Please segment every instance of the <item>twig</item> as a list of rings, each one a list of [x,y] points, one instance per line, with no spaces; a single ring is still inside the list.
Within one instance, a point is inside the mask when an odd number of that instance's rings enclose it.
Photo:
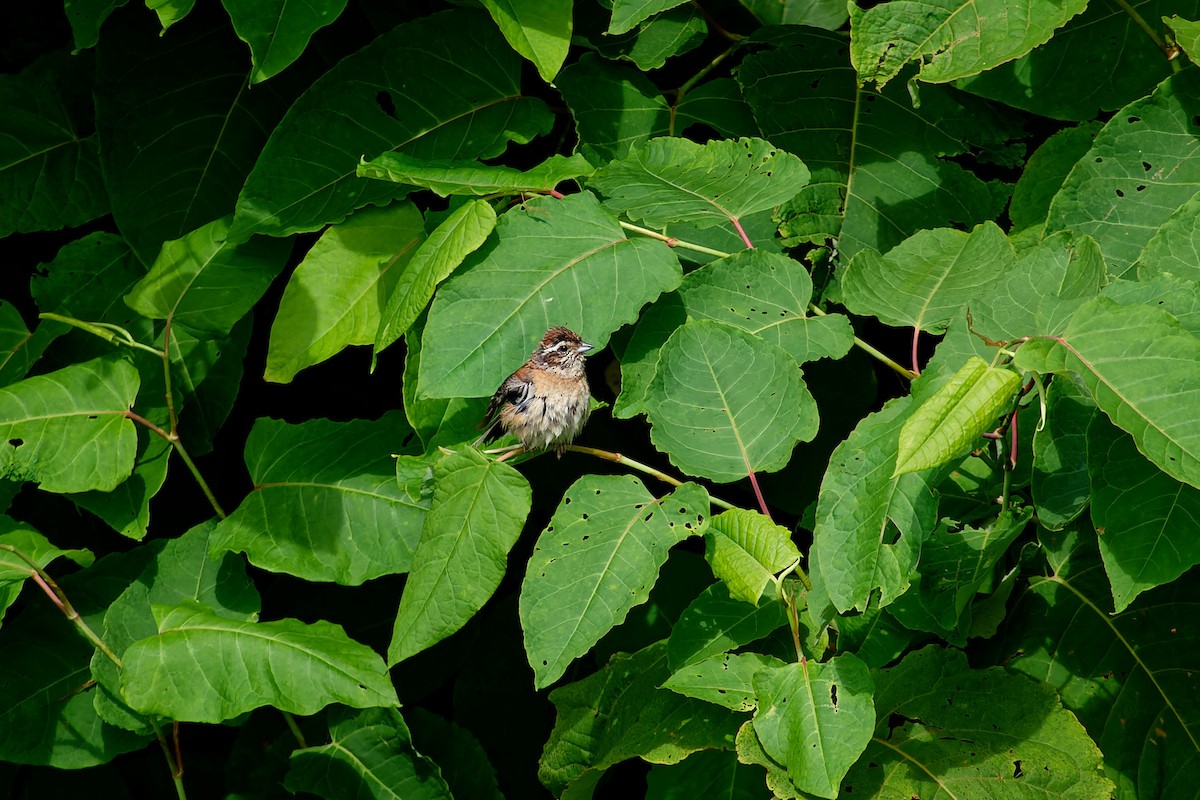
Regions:
[[[899,364],[855,335],[853,338],[854,344],[864,351],[902,376],[910,380],[917,379],[918,375]],[[809,310],[820,316],[825,316],[828,314],[814,304],[810,304]]]
[[[682,481],[661,471],[632,459],[619,453],[578,445],[566,445],[566,450],[594,456],[614,463],[621,464],[656,478],[673,486],[678,487],[683,485]],[[710,494],[709,498],[711,505],[728,510],[738,508],[733,505]]]
[[[673,247],[679,247],[719,258],[725,258],[732,254],[711,248],[677,239],[647,228],[631,224],[625,221],[618,221],[622,228],[662,241]]]

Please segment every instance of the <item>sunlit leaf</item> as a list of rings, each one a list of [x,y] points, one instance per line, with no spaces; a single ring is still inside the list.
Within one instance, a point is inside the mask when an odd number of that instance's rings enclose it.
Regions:
[[[756,604],[776,574],[799,562],[800,555],[787,529],[774,524],[762,514],[742,509],[730,509],[714,517],[706,534],[706,555],[715,575],[724,581],[732,598]]]
[[[483,4],[512,48],[534,64],[541,78],[548,83],[552,82],[566,58],[571,41],[572,23],[572,5],[570,0],[481,0]]]
[[[346,0],[319,0],[301,3],[289,3],[283,0],[221,0],[237,34],[250,48],[253,67],[250,82],[255,84],[267,80],[285,69],[302,54],[314,32],[334,21],[345,8]]]
[[[547,193],[563,181],[589,176],[596,169],[580,155],[566,156],[555,155],[534,167],[523,171],[508,167],[486,165],[476,162],[421,159],[398,152],[386,152],[372,160],[361,163],[356,170],[359,176],[386,180],[430,189],[443,198],[453,195],[484,196],[502,193]]]

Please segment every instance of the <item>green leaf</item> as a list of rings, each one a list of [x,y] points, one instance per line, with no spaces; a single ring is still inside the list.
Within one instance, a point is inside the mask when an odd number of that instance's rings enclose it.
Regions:
[[[291,276],[272,327],[264,380],[288,384],[300,370],[325,361],[349,345],[374,343],[387,299],[425,237],[420,211],[407,201],[383,209],[366,209],[354,214],[351,218],[326,230]]]
[[[1014,251],[1003,233],[993,222],[978,225],[970,234],[950,229],[927,230],[916,234],[884,255],[868,250],[860,251],[851,261],[842,278],[842,288],[846,307],[856,314],[875,316],[888,325],[910,327],[933,333],[944,333],[950,319],[966,304],[984,296],[1015,263]]]
[[[447,216],[419,246],[397,279],[382,314],[375,337],[373,355],[377,355],[410,329],[432,299],[436,287],[456,269],[468,255],[478,249],[490,235],[496,224],[496,215],[491,205],[481,199],[467,202]]]
[[[893,475],[900,428],[913,408],[911,398],[890,401],[884,408],[863,420],[833,454],[821,485],[816,514],[810,572],[813,582],[822,586],[838,611],[865,610],[874,590],[879,590],[878,606],[885,607],[908,589],[909,575],[917,560],[923,540],[933,528],[937,518],[937,497],[933,490],[934,477],[917,473]]]
[[[1054,31],[1086,8],[1086,0],[1074,0],[1066,3],[1043,0],[1015,9],[1000,0],[968,3],[957,0],[939,0],[933,3],[906,2],[863,10],[851,5],[851,60],[862,81],[872,81],[881,87],[893,78],[912,60],[920,63],[915,79],[931,83],[945,83],[974,75],[1024,55],[1050,39]]]
[[[844,651],[853,653],[874,670],[896,660],[917,637],[917,633],[902,626],[889,611],[872,607],[862,614],[839,616],[836,621],[838,637],[838,647]]]
[[[196,0],[145,0],[145,4],[148,9],[155,11],[161,25],[163,33],[170,27],[184,18],[191,12]]]
[[[370,708],[362,710],[336,709],[329,712],[329,744],[295,750],[291,756],[291,766],[283,786],[293,793],[311,793],[326,797],[410,798],[414,800],[449,800],[452,796],[436,765],[414,748],[408,727],[398,711],[391,708]]]
[[[1200,191],[1177,208],[1171,216],[1161,224],[1146,245],[1136,263],[1137,278],[1142,280],[1164,274],[1170,274],[1183,279],[1195,281],[1200,280]]]
[[[13,548],[34,561],[39,568],[44,568],[60,557],[65,557],[85,567],[90,565],[94,558],[91,552],[84,550],[67,550],[56,547],[44,536],[24,523],[13,520],[0,514],[0,619],[16,599],[25,581],[34,575],[31,565],[7,548]]]
[[[817,432],[817,410],[793,358],[781,348],[735,328],[711,321],[689,321],[678,329],[662,348],[658,370],[647,393],[652,442],[682,471],[721,482],[735,481],[754,472],[779,470],[786,465],[797,442],[810,440]]]
[[[420,372],[421,390],[430,397],[490,396],[502,380],[525,361],[547,327],[560,324],[572,328],[598,349],[604,347],[612,331],[635,319],[641,306],[678,285],[682,274],[677,260],[666,244],[645,238],[627,239],[616,220],[591,194],[582,193],[562,199],[538,198],[506,213],[496,222],[496,244],[478,253],[469,264],[438,288],[424,333],[425,349]]]
[[[651,16],[682,4],[682,0],[615,0],[612,4],[612,16],[607,33],[611,35],[620,34],[630,30]]]
[[[725,582],[718,582],[704,591],[685,609],[672,629],[668,642],[668,655],[672,671],[758,640],[787,624],[786,614],[782,603],[775,596],[761,597],[757,604],[751,604],[731,597]]]
[[[1088,154],[1077,163],[1051,204],[1046,231],[1068,230],[1091,235],[1099,243],[1113,275],[1122,276],[1131,271],[1143,249],[1177,210],[1200,190],[1200,155],[1196,146],[1200,136],[1200,126],[1194,118],[1194,101],[1200,94],[1200,77],[1188,69],[1161,83],[1150,96],[1136,100],[1118,112],[1097,135]]]
[[[936,467],[962,457],[982,434],[994,427],[998,416],[1011,405],[1014,397],[1021,384],[1021,377],[1013,370],[991,366],[978,357],[972,357],[944,384],[909,416],[901,429],[894,476]]]
[[[1021,595],[1010,613],[1005,650],[1017,655],[1006,666],[1056,689],[1065,707],[1074,713],[1104,753],[1104,774],[1118,785],[1116,797],[1187,795],[1195,784],[1200,710],[1197,706],[1196,675],[1200,673],[1200,626],[1191,611],[1200,603],[1200,586],[1193,580],[1182,580],[1141,595],[1123,613],[1111,614],[1109,582],[1102,569],[1089,525],[1082,532],[1071,529],[1042,541],[1050,552],[1052,574],[1030,579],[1030,590]],[[1009,703],[1004,707],[1015,711],[1026,706]]]
[[[708,510],[707,493],[696,484],[688,484],[657,500],[637,477],[587,475],[569,488],[531,556],[521,591],[520,614],[529,662],[535,672],[535,687],[541,689],[558,680],[575,659],[585,654],[611,629],[624,621],[630,610],[646,601],[672,546],[702,531]]]
[[[1052,135],[1035,150],[1028,160],[1014,188],[1009,213],[1015,230],[1038,227],[1044,227],[1051,203],[1075,164],[1085,156],[1101,126],[1099,122],[1088,122],[1064,129]]]
[[[480,743],[468,729],[421,708],[413,708],[406,713],[416,750],[434,762],[454,797],[475,800],[504,800],[498,789],[495,771]]]
[[[492,166],[470,161],[431,160],[418,158],[398,152],[385,152],[372,160],[360,163],[357,169],[358,176],[373,178],[430,189],[441,197],[461,195],[482,197],[500,193],[547,193],[561,182],[591,175],[596,169],[581,155],[566,156],[556,155],[525,171],[503,166]]]
[[[959,83],[966,90],[1039,115],[1061,120],[1092,120],[1101,112],[1115,110],[1151,92],[1155,85],[1172,74],[1171,66],[1161,50],[1143,28],[1139,27],[1122,8],[1089,3],[1088,8],[1057,31],[1050,41],[1021,58]],[[1139,4],[1138,10],[1143,19],[1153,19],[1163,13],[1200,11],[1194,0],[1166,2],[1152,0]],[[1100,61],[1087,57],[1098,47],[1103,47],[1108,57]]]
[[[510,141],[526,142],[549,129],[550,115],[542,101],[522,96],[518,88],[519,60],[488,18],[476,12],[450,11],[398,26],[323,74],[293,105],[268,140],[239,197],[231,236],[237,240],[256,232],[280,236],[319,228],[345,218],[351,211],[368,204],[383,204],[404,192],[397,186],[357,179],[358,162],[393,149],[425,159],[465,160],[498,156]],[[425,74],[430,63],[444,64],[436,80],[412,80],[412,76]]]
[[[703,145],[679,138],[656,138],[642,144],[634,144],[626,157],[601,168],[588,184],[603,195],[607,206],[655,228],[665,228],[669,223],[684,222],[703,227],[725,224],[737,225],[741,218],[755,212],[770,209],[793,197],[809,180],[809,171],[797,157],[778,150],[763,139],[715,140]]]
[[[847,6],[835,0],[740,0],[740,4],[765,25],[805,25],[832,31],[841,29],[848,17]]]
[[[106,183],[111,197],[113,219],[143,264],[153,263],[163,241],[176,240],[233,211],[238,194],[265,142],[295,96],[275,85],[247,91],[248,70],[245,50],[218,13],[181,27],[165,37],[145,16],[119,14],[107,24],[97,54],[96,126]],[[179,84],[182,75],[192,76],[185,89]]]
[[[267,704],[294,714],[310,715],[333,702],[356,708],[399,705],[385,666],[377,653],[347,637],[341,627],[322,620],[310,625],[290,619],[259,623],[233,620],[216,614],[193,602],[153,607],[159,634],[132,644],[125,652],[121,690],[133,709],[182,721],[218,723]]]
[[[253,68],[250,79],[252,85],[266,80],[284,70],[303,53],[313,33],[330,24],[341,14],[346,5],[346,0],[319,0],[315,2],[289,3],[283,0],[221,0],[239,37],[250,47]]]
[[[81,51],[95,46],[98,41],[100,28],[109,15],[117,8],[125,5],[129,0],[73,0],[69,3],[64,3],[64,10],[72,30],[76,51]]]
[[[781,668],[786,665],[775,657],[751,652],[740,654],[719,654],[691,664],[674,673],[662,686],[683,695],[719,705],[735,711],[751,711],[756,705],[755,692],[752,681],[757,672],[767,668]]]
[[[1032,495],[1040,524],[1050,530],[1061,530],[1081,513],[1091,499],[1088,466],[1087,429],[1096,413],[1095,405],[1083,390],[1070,380],[1053,380],[1047,390],[1047,412],[1044,426],[1034,434],[1033,453]]]
[[[675,292],[663,296],[646,310],[641,316],[623,351],[619,355],[621,380],[619,393],[613,407],[613,416],[619,419],[627,419],[648,412],[647,402],[649,389],[657,372],[663,346],[673,333],[688,320],[688,310],[681,301],[679,294]]]
[[[531,490],[525,478],[508,464],[492,461],[475,450],[464,448],[434,464],[434,496],[414,559],[414,567],[403,592],[387,659],[393,665],[448,637],[475,615],[497,588],[506,570],[508,553],[519,536],[531,505]]]
[[[144,276],[125,298],[130,307],[151,319],[168,319],[197,335],[224,336],[254,306],[281,271],[292,247],[291,241],[257,237],[237,245],[228,240],[229,216],[198,228],[179,239],[164,243],[148,274]]]
[[[481,398],[459,398],[433,399],[421,397],[418,377],[423,343],[422,339],[423,317],[405,333],[405,361],[402,385],[402,395],[404,411],[409,422],[420,438],[427,453],[436,443],[455,445],[474,440],[479,434],[478,425],[484,417],[488,400]]]
[[[1177,480],[1200,488],[1200,426],[1196,426],[1196,409],[1200,407],[1200,339],[1183,329],[1177,319],[1162,309],[1143,305],[1122,306],[1105,297],[1097,297],[1078,309],[1057,342],[1039,338],[1020,347],[1014,362],[1021,369],[1043,372],[1072,372],[1078,374],[1101,410],[1118,426],[1132,435],[1140,452],[1159,468]]]
[[[258,419],[246,442],[245,459],[256,488],[217,528],[212,547],[245,552],[249,561],[262,569],[292,574],[310,581],[333,581],[351,586],[384,575],[409,571],[425,514],[425,506],[412,500],[396,482],[392,453],[405,451],[411,432],[399,412],[391,412],[375,422],[360,420],[345,422],[314,420],[294,426],[272,419]]]
[[[808,661],[760,670],[752,680],[758,704],[752,726],[767,755],[787,768],[788,777],[797,788],[824,798],[837,798],[842,779],[870,741],[875,720],[872,678],[865,664],[852,654],[841,654],[823,663]]]
[[[0,237],[15,232],[54,230],[77,226],[107,212],[108,197],[100,171],[99,141],[90,131],[92,111],[92,72],[90,59],[83,56],[73,58],[61,51],[44,56],[17,74],[0,75],[0,107],[6,109],[0,121],[0,194],[5,200],[0,206]]]
[[[26,376],[56,335],[49,332],[60,327],[52,323],[41,325],[33,334],[26,327],[20,311],[16,306],[4,301],[0,301],[0,387],[6,386],[20,380]]]
[[[480,0],[512,48],[534,64],[543,80],[551,84],[566,58],[571,40],[572,24],[572,4],[570,0]]]
[[[732,598],[754,604],[758,603],[767,585],[782,571],[800,562],[800,555],[787,529],[772,523],[768,518],[757,512],[741,509],[730,509],[714,517],[706,534],[706,556],[716,576],[726,583]]]
[[[1162,22],[1170,28],[1175,36],[1175,41],[1193,61],[1200,55],[1200,23],[1181,18],[1177,14],[1169,17],[1163,15]]]
[[[1111,586],[1116,612],[1122,612],[1143,592],[1176,579],[1200,561],[1200,542],[1195,534],[1196,521],[1200,519],[1200,489],[1180,483],[1156,469],[1142,457],[1129,436],[1115,430],[1106,420],[1097,417],[1087,429],[1087,456],[1091,482],[1091,519],[1098,533],[1100,552]]]
[[[580,141],[578,149],[592,164],[601,164],[627,155],[632,144],[654,136],[667,135],[670,131],[670,108],[658,89],[645,75],[627,66],[613,64],[591,54],[584,54],[577,62],[563,69],[555,82],[572,114]]]
[[[964,96],[938,84],[922,86],[918,109],[899,82],[878,93],[861,87],[848,58],[848,46],[844,34],[798,28],[785,34],[787,46],[746,56],[736,75],[765,139],[788,152],[802,154],[813,175],[808,185],[780,210],[780,233],[790,242],[822,241],[834,237],[843,260],[868,247],[883,253],[921,229],[951,226],[966,228],[997,217],[1006,202],[1007,189],[998,182],[984,182],[953,160],[987,141],[989,150],[1009,135],[1000,127],[1008,122]]]
[[[590,37],[589,41],[605,58],[631,61],[643,72],[661,68],[671,58],[693,50],[702,44],[708,34],[708,26],[702,13],[694,6],[689,5],[675,8],[653,16],[633,30],[614,36],[603,33]]]
[[[558,797],[570,786],[593,781],[608,767],[635,756],[654,764],[672,764],[699,750],[731,747],[734,734],[743,716],[699,700],[686,698],[660,686],[669,676],[665,643],[659,642],[633,654],[617,654],[603,669],[580,681],[556,689],[549,694],[558,712],[555,725],[540,761],[539,778]]]
[[[44,491],[66,493],[94,489],[109,491],[131,474],[138,438],[132,421],[124,415],[132,406],[139,387],[138,371],[125,359],[110,356],[78,364],[44,375],[27,379],[0,390],[0,478],[38,482]]]
[[[730,138],[759,136],[758,125],[749,106],[743,97],[740,86],[731,78],[718,78],[706,82],[688,92],[676,108],[676,132],[683,131],[690,125],[698,123],[709,126]]]
[[[761,772],[751,766],[739,763],[734,753],[721,751],[700,751],[690,756],[678,765],[651,767],[647,780],[646,800],[691,800],[697,797],[703,797],[707,800],[759,800],[763,797]]]

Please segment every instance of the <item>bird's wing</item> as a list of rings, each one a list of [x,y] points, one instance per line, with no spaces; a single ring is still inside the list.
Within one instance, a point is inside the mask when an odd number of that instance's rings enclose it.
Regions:
[[[501,435],[498,424],[500,410],[504,404],[520,405],[527,401],[532,389],[532,382],[520,377],[518,373],[513,373],[500,386],[491,399],[483,419],[478,427],[482,429],[487,429],[482,441],[487,442],[497,438]]]

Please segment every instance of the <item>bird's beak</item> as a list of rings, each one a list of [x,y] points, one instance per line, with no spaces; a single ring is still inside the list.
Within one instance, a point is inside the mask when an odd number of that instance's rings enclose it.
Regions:
[[[594,349],[593,345],[582,341],[578,347],[578,353],[582,354],[586,353]]]

